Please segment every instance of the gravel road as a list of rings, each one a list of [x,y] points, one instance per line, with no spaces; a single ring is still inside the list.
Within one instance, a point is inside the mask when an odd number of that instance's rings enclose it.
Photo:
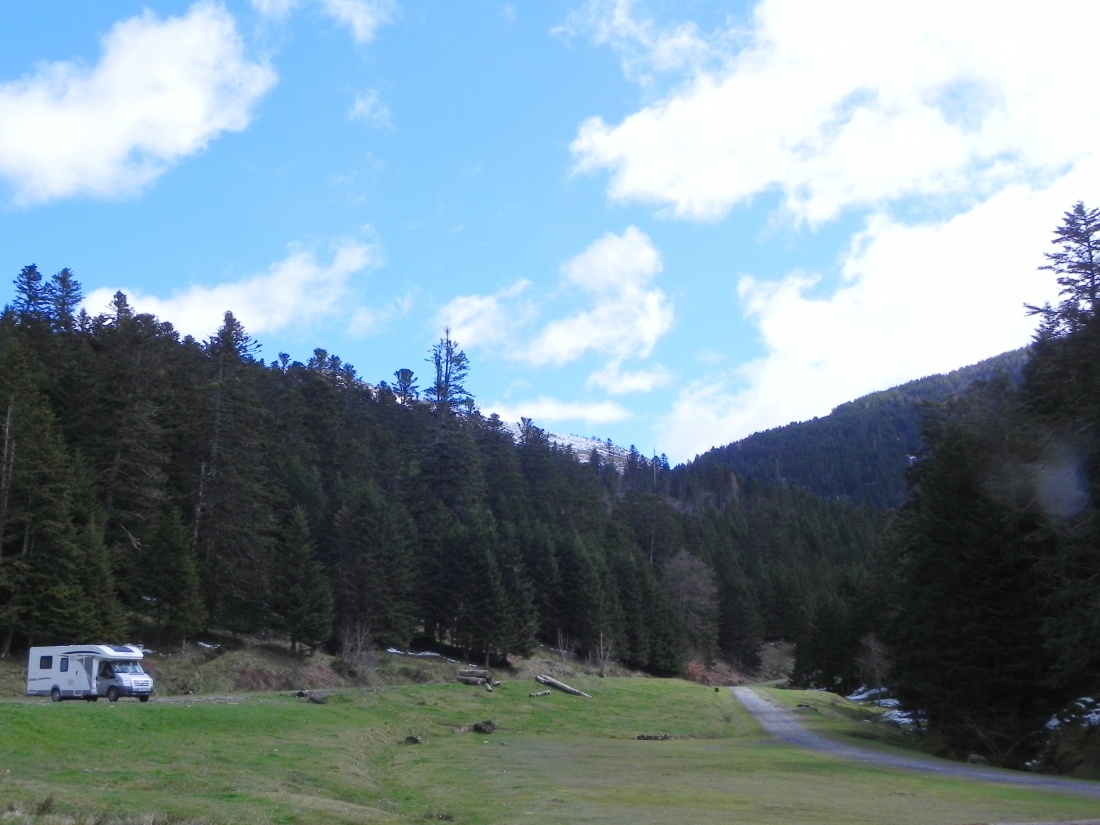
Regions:
[[[958,763],[926,757],[893,755],[853,745],[836,742],[811,732],[804,727],[794,712],[765,699],[750,688],[734,687],[732,693],[744,707],[749,710],[767,732],[781,741],[827,753],[842,758],[887,767],[924,772],[956,778],[977,780],[1091,797],[1100,800],[1100,782],[1068,779]],[[1096,819],[1078,825],[1100,825],[1100,819]]]

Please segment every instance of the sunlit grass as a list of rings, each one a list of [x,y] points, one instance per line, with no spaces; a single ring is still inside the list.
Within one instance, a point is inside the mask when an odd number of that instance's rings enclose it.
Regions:
[[[103,813],[115,818],[156,813],[167,819],[233,823],[459,822],[464,823],[662,823],[673,820],[707,823],[953,823],[1083,818],[1096,815],[1096,801],[871,768],[778,744],[768,739],[729,693],[674,680],[577,678],[571,681],[594,697],[588,700],[561,694],[529,698],[541,686],[532,681],[507,683],[493,692],[457,684],[413,686],[376,692],[347,691],[318,706],[286,695],[256,694],[234,704],[206,702],[88,703],[0,702],[0,800],[25,812],[49,798],[55,811],[72,815]],[[498,726],[491,736],[456,729],[489,718]],[[667,733],[676,738],[666,741],[637,741],[642,733]],[[403,745],[406,736],[421,736],[423,744]]]

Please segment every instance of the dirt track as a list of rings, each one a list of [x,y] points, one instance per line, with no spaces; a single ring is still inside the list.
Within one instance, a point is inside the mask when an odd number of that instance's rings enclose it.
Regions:
[[[741,704],[748,709],[767,732],[781,741],[827,753],[837,757],[881,766],[929,773],[962,779],[984,781],[1077,795],[1100,799],[1100,782],[1070,779],[962,764],[926,757],[885,754],[871,749],[833,741],[808,731],[801,723],[795,713],[763,698],[750,688],[735,687],[730,689]],[[1078,825],[1100,825],[1099,819],[1078,823]]]

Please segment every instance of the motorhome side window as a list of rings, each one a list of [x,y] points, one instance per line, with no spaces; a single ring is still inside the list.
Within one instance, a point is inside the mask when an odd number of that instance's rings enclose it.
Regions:
[[[68,670],[69,661],[68,657],[61,657],[60,662],[60,672],[67,672]]]
[[[52,656],[40,656],[40,663],[39,667],[44,670],[48,670],[52,669]]]

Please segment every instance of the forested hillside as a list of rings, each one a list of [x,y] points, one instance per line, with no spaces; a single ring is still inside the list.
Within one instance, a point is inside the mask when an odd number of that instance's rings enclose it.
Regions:
[[[133,312],[124,294],[100,317],[77,312],[81,288],[67,269],[47,280],[31,265],[15,278],[16,299],[0,316],[0,656],[36,642],[119,638],[167,643],[209,634],[260,634],[285,640],[293,649],[370,644],[446,648],[491,661],[528,651],[537,639],[603,661],[610,657],[663,675],[720,656],[751,670],[765,639],[797,642],[796,680],[840,690],[867,681],[891,684],[949,749],[1018,764],[1036,749],[1035,731],[1066,700],[1100,693],[1100,547],[1096,505],[1100,468],[1100,254],[1093,240],[1100,213],[1077,204],[1057,230],[1049,265],[1063,291],[1060,305],[1028,308],[1040,323],[1030,349],[844,404],[827,418],[764,433],[674,469],[631,450],[624,462],[606,463],[595,450],[582,461],[527,419],[512,428],[480,413],[465,385],[472,365],[448,332],[428,351],[423,376],[399,365],[390,380],[368,383],[338,357],[318,348],[308,363],[257,360],[254,343],[230,312],[210,341],[181,338],[168,322]]]
[[[1060,305],[1028,308],[1040,322],[1020,386],[1000,376],[928,411],[923,428],[924,453],[909,475],[909,496],[893,524],[881,575],[884,608],[880,628],[894,656],[892,680],[903,699],[927,712],[929,729],[960,754],[972,749],[1016,766],[1033,754],[1042,725],[1069,700],[1100,694],[1100,535],[1096,505],[1100,468],[1100,258],[1093,234],[1100,223],[1100,213],[1078,203],[1055,232],[1056,251],[1046,256],[1062,290]]]
[[[256,360],[254,343],[231,314],[208,342],[179,336],[168,322],[134,312],[121,292],[109,312],[94,318],[78,312],[81,288],[67,269],[48,279],[29,265],[16,277],[16,298],[0,320],[0,398],[3,402],[0,478],[0,651],[6,656],[32,643],[91,638],[173,641],[208,633],[275,634],[297,648],[370,640],[379,645],[448,647],[493,660],[525,651],[538,639],[663,673],[677,673],[687,659],[723,655],[752,667],[763,638],[793,638],[805,630],[809,606],[859,579],[874,548],[882,521],[845,504],[823,502],[808,492],[724,478],[704,505],[678,497],[668,465],[631,452],[622,468],[558,448],[531,421],[520,422],[516,438],[496,417],[484,418],[464,386],[472,365],[448,333],[430,350],[423,376],[398,364],[391,380],[368,383],[338,357],[319,349],[307,363]]]
[[[719,475],[733,473],[772,484],[801,486],[824,498],[840,500],[879,509],[894,509],[906,499],[904,474],[921,450],[921,408],[928,402],[940,402],[959,394],[975,383],[1002,372],[1018,383],[1029,354],[1021,348],[942,375],[929,376],[891,389],[874,393],[836,407],[828,416],[775,428],[709,451],[674,472],[674,487],[689,495],[692,489],[712,489],[712,479]]]

